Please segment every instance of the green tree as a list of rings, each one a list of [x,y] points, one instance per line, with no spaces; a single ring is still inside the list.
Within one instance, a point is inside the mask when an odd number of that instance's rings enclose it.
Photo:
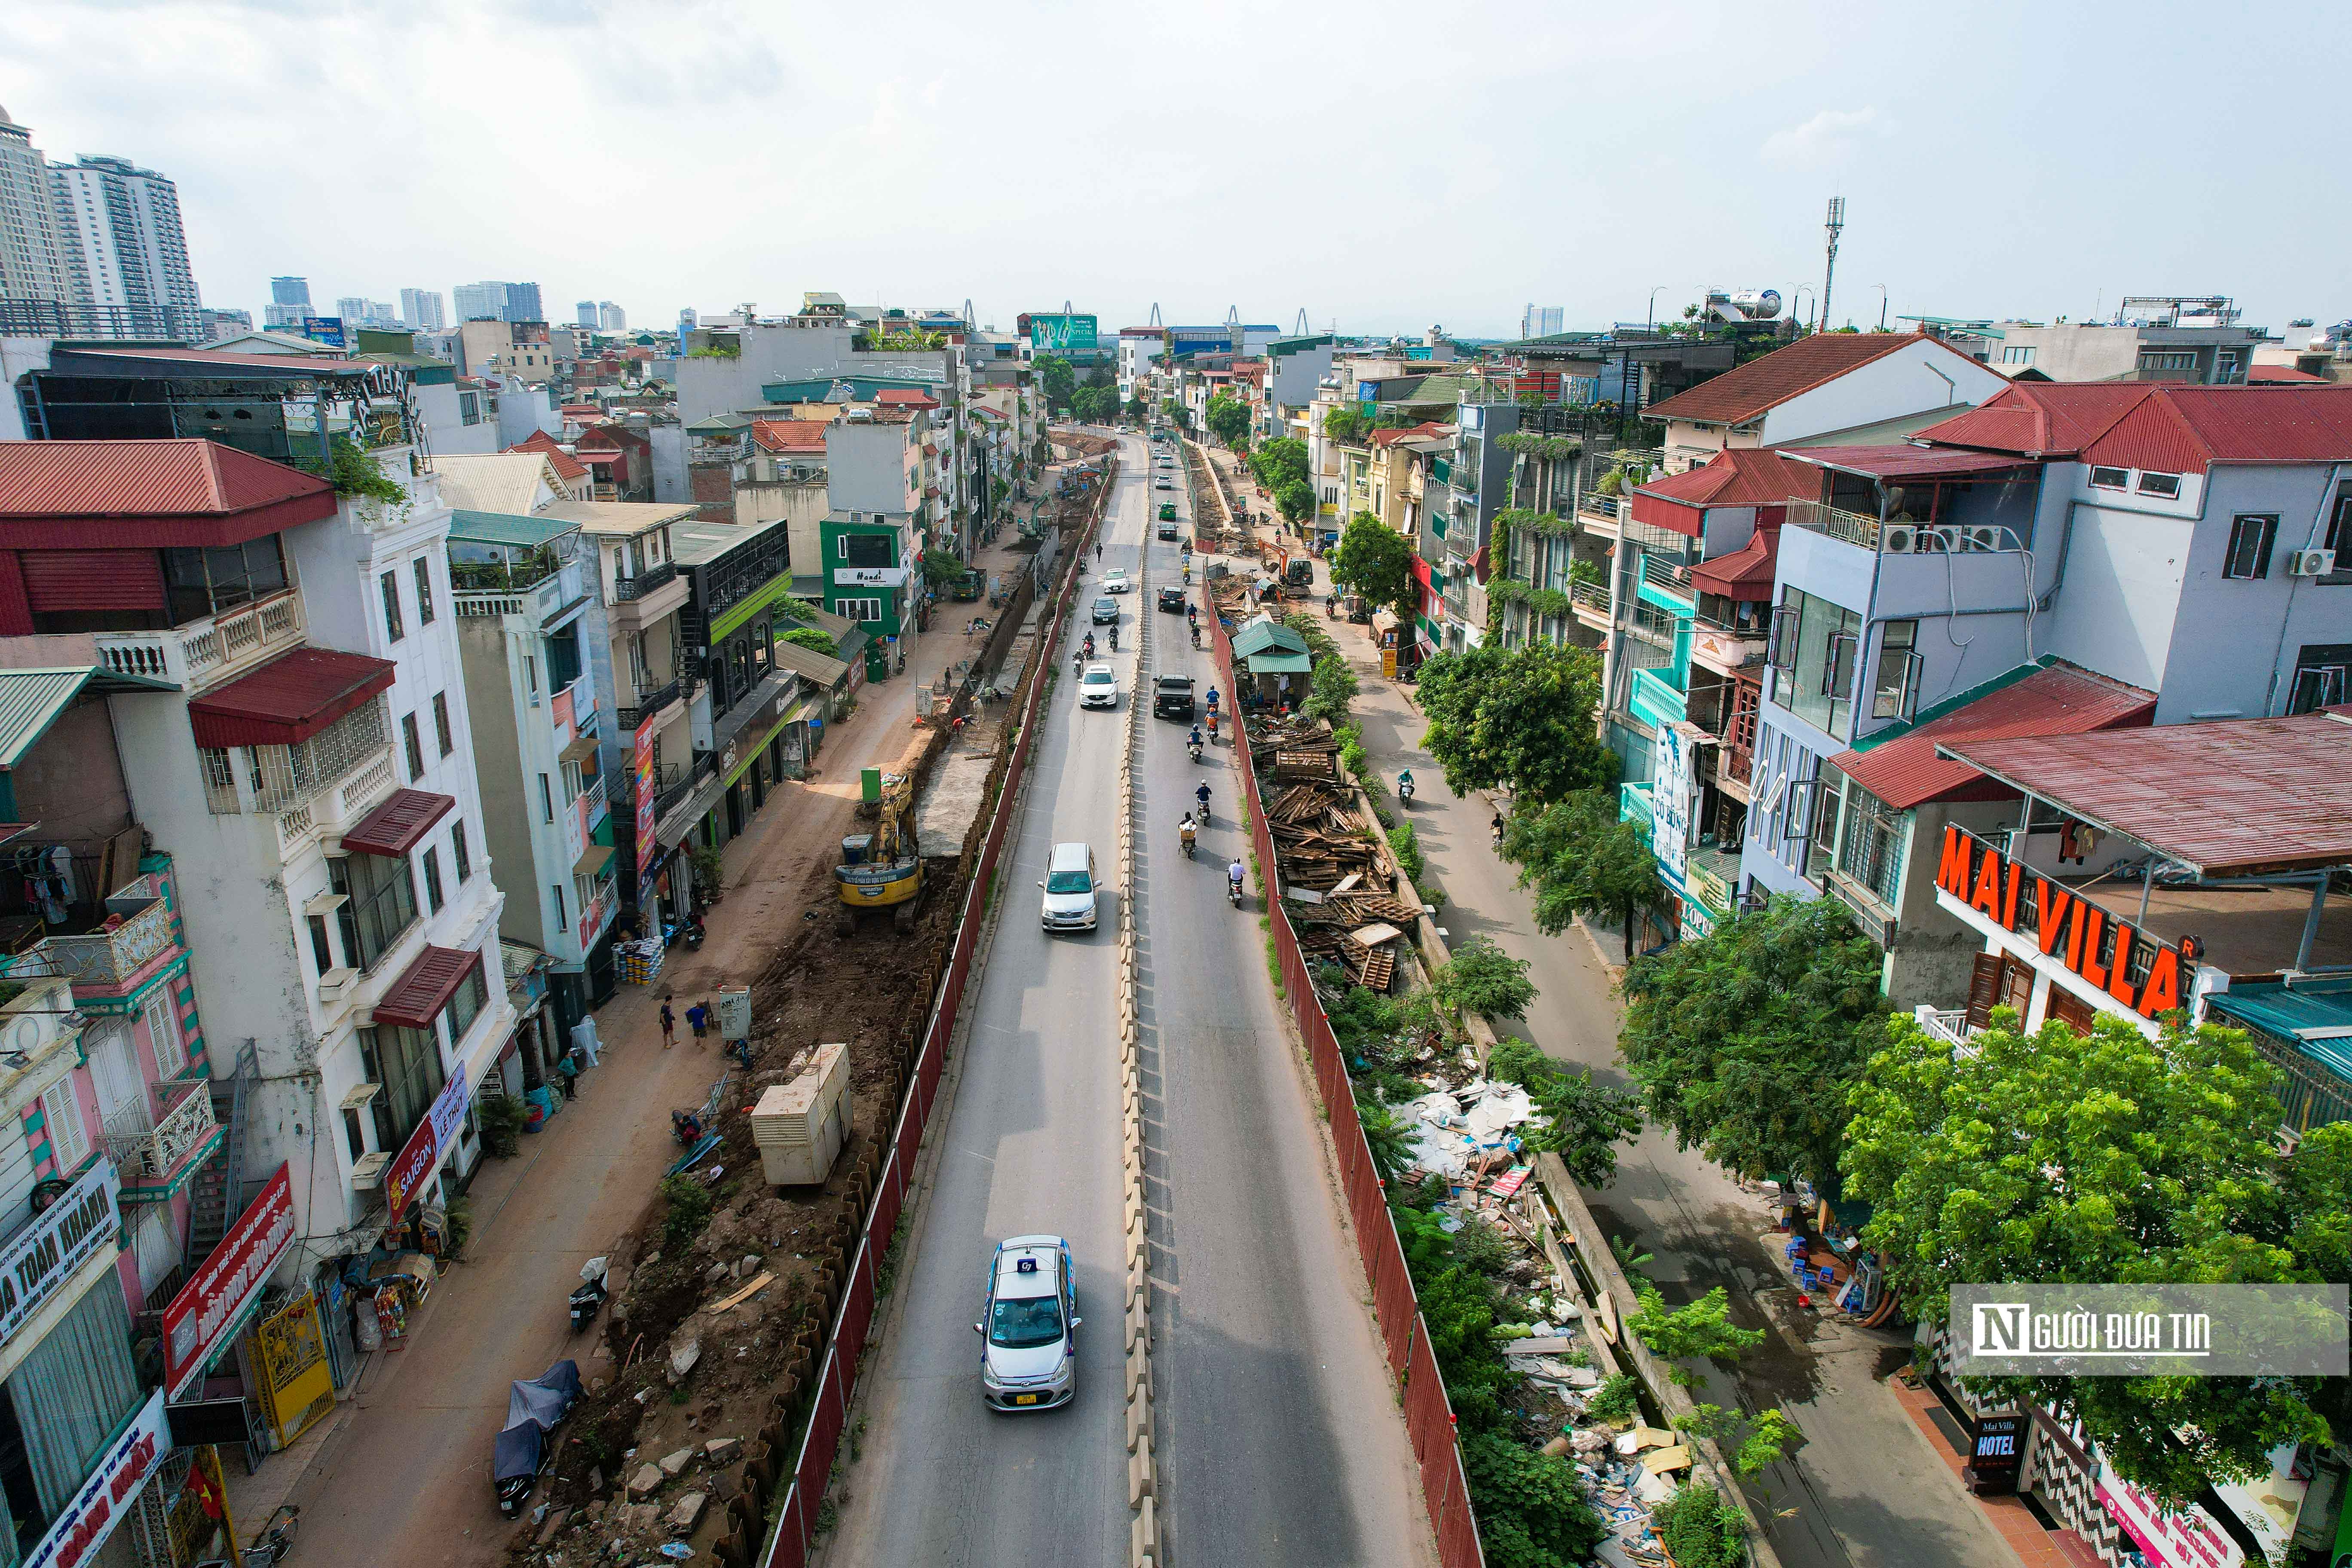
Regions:
[[[1885,1006],[1879,987],[1884,955],[1854,925],[1836,900],[1780,898],[1630,964],[1622,986],[1628,1004],[1618,1047],[1654,1119],[1674,1131],[1681,1146],[1697,1145],[1720,1165],[1748,1174],[1792,1172],[1832,1185],[1849,1117],[1847,1097],[1870,1053],[1880,1042]]]
[[[1335,408],[1326,413],[1323,423],[1323,435],[1328,439],[1347,444],[1359,445],[1364,441],[1370,427],[1370,422],[1367,416],[1355,409]]]
[[[1213,435],[1228,446],[1238,450],[1244,447],[1252,421],[1248,405],[1227,393],[1218,393],[1208,399],[1203,419]]]
[[[1248,465],[1262,485],[1277,495],[1286,485],[1294,482],[1307,485],[1311,476],[1311,468],[1305,443],[1295,438],[1278,437],[1262,443],[1249,457]]]
[[[1490,642],[1461,653],[1440,653],[1423,664],[1417,697],[1430,725],[1422,743],[1439,762],[1454,794],[1507,785],[1518,798],[1539,806],[1615,780],[1616,759],[1597,735],[1593,714],[1600,697],[1600,662],[1590,651],[1545,642],[1506,650]]]
[[[830,658],[838,656],[838,646],[833,637],[817,628],[803,626],[791,629],[781,634],[779,640],[819,653]]]
[[[1621,819],[1615,792],[1596,788],[1579,791],[1538,811],[1517,810],[1507,826],[1503,854],[1520,865],[1519,885],[1536,889],[1535,914],[1539,929],[1549,934],[1565,930],[1575,915],[1616,918],[1631,948],[1633,918],[1638,910],[1658,907],[1666,894],[1647,839],[1633,823]]]
[[[1768,1408],[1752,1415],[1701,1402],[1687,1415],[1673,1417],[1670,1424],[1676,1431],[1704,1436],[1717,1442],[1743,1479],[1753,1479],[1768,1467],[1780,1461],[1805,1441],[1802,1432],[1778,1408]]]
[[[1316,511],[1317,503],[1312,487],[1303,479],[1291,479],[1281,484],[1274,492],[1275,506],[1285,521],[1296,525]]]
[[[1180,401],[1172,397],[1162,400],[1161,410],[1163,416],[1180,430],[1190,430],[1192,422],[1191,411]]]
[[[1125,408],[1126,417],[1139,425],[1142,424],[1148,416],[1149,406],[1140,395],[1133,395],[1129,399]]]
[[[1511,957],[1487,936],[1469,937],[1454,948],[1449,960],[1432,973],[1430,988],[1442,1005],[1457,1014],[1473,1013],[1491,1018],[1521,1019],[1538,993],[1528,975],[1530,962]]]
[[[1740,1508],[1721,1499],[1711,1487],[1700,1482],[1686,1482],[1653,1513],[1652,1522],[1678,1568],[1739,1568],[1748,1562],[1745,1520]]]
[[[1546,1122],[1525,1132],[1525,1143],[1534,1151],[1558,1153],[1571,1177],[1584,1186],[1603,1187],[1613,1179],[1617,1160],[1615,1144],[1637,1135],[1643,1125],[1639,1099],[1629,1092],[1598,1084],[1588,1068],[1570,1071],[1546,1058],[1530,1041],[1511,1037],[1498,1041],[1489,1055],[1488,1076],[1524,1086]]]
[[[1586,1562],[1606,1531],[1603,1522],[1583,1498],[1573,1467],[1562,1458],[1541,1454],[1503,1435],[1475,1432],[1462,1440],[1462,1461],[1488,1568],[1568,1568]]]
[[[1643,1281],[1638,1291],[1639,1309],[1626,1317],[1626,1326],[1660,1359],[1668,1363],[1668,1377],[1686,1388],[1697,1386],[1698,1373],[1675,1363],[1702,1359],[1727,1368],[1768,1338],[1762,1330],[1743,1330],[1728,1322],[1728,1293],[1721,1286],[1679,1309],[1669,1309],[1655,1288]]]
[[[1412,616],[1419,605],[1419,589],[1412,574],[1414,552],[1412,543],[1369,511],[1359,511],[1346,523],[1331,564],[1331,579],[1360,595],[1372,606],[1392,608],[1401,616]]]
[[[1963,1056],[1898,1015],[1853,1092],[1844,1160],[1849,1192],[1874,1207],[1863,1233],[1910,1309],[1924,1319],[1942,1311],[1954,1283],[2352,1282],[2352,1122],[2314,1128],[2289,1155],[2277,1147],[2276,1073],[2243,1032],[2210,1024],[2190,1028],[2175,1013],[2154,1042],[2126,1020],[2101,1013],[2085,1036],[2053,1019],[2030,1036],[2000,1007]],[[2170,1501],[2194,1498],[2207,1482],[2267,1476],[2270,1452],[2283,1442],[2338,1442],[2352,1425],[2346,1379],[2200,1376],[1981,1380],[1995,1394],[2074,1413],[2120,1474]]]
[[[1049,409],[1067,409],[1072,406],[1076,386],[1075,369],[1067,360],[1058,355],[1038,355],[1032,363],[1033,372],[1045,391]]]

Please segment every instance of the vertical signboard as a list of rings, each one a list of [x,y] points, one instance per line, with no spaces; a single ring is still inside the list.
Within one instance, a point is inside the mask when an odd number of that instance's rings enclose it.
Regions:
[[[295,1228],[289,1168],[282,1163],[257,1199],[245,1212],[163,1312],[162,1324],[165,1358],[165,1388],[182,1393],[221,1347],[293,1240]]]
[[[1656,771],[1653,790],[1654,824],[1652,840],[1654,857],[1678,884],[1686,878],[1692,786],[1689,746],[1686,738],[1672,727],[1663,725],[1657,730],[1655,744]]]
[[[640,883],[656,847],[655,832],[656,796],[654,782],[654,725],[649,721],[641,723],[634,737],[632,764],[635,798],[635,873]]]

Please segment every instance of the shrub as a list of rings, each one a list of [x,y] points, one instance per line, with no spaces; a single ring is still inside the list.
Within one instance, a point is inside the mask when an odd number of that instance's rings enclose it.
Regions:
[[[665,1177],[659,1188],[667,1204],[663,1222],[664,1252],[675,1255],[689,1245],[707,1225],[713,1206],[710,1194],[701,1182],[687,1173]]]
[[[1412,823],[1403,823],[1389,830],[1387,839],[1400,869],[1408,880],[1417,887],[1422,881],[1425,868],[1423,858],[1417,844],[1417,836]]]
[[[1616,1373],[1608,1377],[1586,1401],[1585,1414],[1594,1421],[1612,1422],[1634,1416],[1639,1407],[1639,1382],[1629,1373]]]
[[[1652,1523],[1679,1568],[1736,1568],[1746,1560],[1744,1519],[1738,1508],[1726,1503],[1710,1486],[1692,1481],[1682,1486],[1653,1513]]]
[[[1530,963],[1511,958],[1487,937],[1472,937],[1454,949],[1452,958],[1433,974],[1432,984],[1441,1002],[1450,1009],[1496,1018],[1520,1019],[1536,994],[1536,988],[1527,977]]]
[[[1606,1531],[1602,1521],[1581,1497],[1574,1468],[1563,1459],[1542,1455],[1498,1434],[1478,1433],[1465,1436],[1461,1443],[1465,1470],[1488,1568],[1563,1568],[1584,1562]]]

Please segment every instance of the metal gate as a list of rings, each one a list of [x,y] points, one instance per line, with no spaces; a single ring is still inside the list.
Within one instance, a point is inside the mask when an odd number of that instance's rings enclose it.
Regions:
[[[260,1319],[253,1332],[253,1349],[258,1397],[278,1448],[287,1447],[311,1424],[333,1407],[334,1395],[319,1301],[308,1287],[282,1306]]]

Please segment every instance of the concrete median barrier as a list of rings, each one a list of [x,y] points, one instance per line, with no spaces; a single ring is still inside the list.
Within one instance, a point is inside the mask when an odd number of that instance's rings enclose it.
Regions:
[[[1131,1353],[1140,1342],[1148,1350],[1150,1335],[1150,1323],[1148,1310],[1137,1303],[1129,1303],[1125,1320],[1126,1329],[1125,1349]]]
[[[1130,1568],[1156,1568],[1159,1553],[1155,1499],[1144,1497],[1135,1513],[1130,1531]]]
[[[1149,1389],[1150,1371],[1148,1352],[1139,1348],[1129,1353],[1126,1363],[1126,1385],[1129,1397],[1132,1399],[1139,1389]]]
[[[1147,1394],[1130,1398],[1126,1405],[1126,1447],[1131,1452],[1140,1444],[1153,1436],[1153,1411],[1151,1402]]]
[[[1128,1468],[1128,1495],[1130,1509],[1139,1509],[1147,1501],[1156,1500],[1156,1480],[1151,1439],[1147,1436],[1139,1442],[1129,1456]]]

